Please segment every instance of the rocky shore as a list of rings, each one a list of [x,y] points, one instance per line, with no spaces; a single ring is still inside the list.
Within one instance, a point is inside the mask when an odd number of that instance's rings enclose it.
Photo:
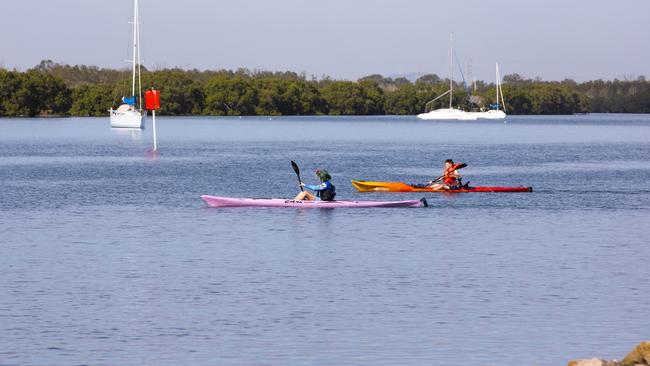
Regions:
[[[643,366],[650,365],[650,341],[645,341],[638,345],[621,360],[607,360],[596,358],[572,360],[568,364],[568,366]]]

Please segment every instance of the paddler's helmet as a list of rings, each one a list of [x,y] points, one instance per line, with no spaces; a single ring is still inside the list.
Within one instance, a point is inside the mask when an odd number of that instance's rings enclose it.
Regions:
[[[330,175],[326,170],[322,169],[317,169],[315,172],[315,173],[321,181],[322,182],[328,181],[332,179]]]

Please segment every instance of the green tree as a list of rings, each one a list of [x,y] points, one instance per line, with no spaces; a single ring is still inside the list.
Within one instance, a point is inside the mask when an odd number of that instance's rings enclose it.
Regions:
[[[315,83],[302,80],[291,82],[284,93],[284,98],[289,106],[289,112],[296,115],[317,115],[327,113],[327,105]]]
[[[209,81],[205,88],[206,102],[204,113],[212,115],[255,115],[255,109],[258,103],[258,92],[254,87],[249,78],[239,75],[232,77],[217,75]]]
[[[286,80],[270,77],[266,77],[256,81],[256,88],[258,91],[258,103],[255,109],[257,115],[279,115],[296,114],[291,112],[290,104],[285,95],[289,82]]]
[[[306,81],[300,78],[282,78],[282,79],[266,77],[256,81],[256,86],[259,93],[259,103],[256,109],[257,114],[262,115],[298,115],[319,114],[323,113],[324,109],[325,103],[314,83]]]
[[[418,94],[417,87],[409,83],[400,85],[397,90],[386,94],[384,110],[387,114],[402,115],[411,115],[420,113],[423,111]]]
[[[72,103],[70,90],[61,79],[40,71],[37,69],[32,69],[20,75],[20,87],[13,94],[12,99],[17,106],[13,115],[34,117],[40,115],[63,115],[67,113]]]
[[[102,116],[108,116],[107,111],[114,103],[112,96],[112,87],[109,85],[104,85],[100,84],[96,85],[85,84],[73,89],[72,96],[73,102],[69,113],[75,116],[93,116],[97,117]]]
[[[358,83],[362,90],[365,100],[364,104],[365,104],[363,112],[360,114],[375,115],[384,114],[384,107],[385,95],[383,90],[379,86],[376,82],[370,81],[362,81]]]
[[[376,114],[382,112],[383,108],[383,93],[379,87],[372,81],[363,81],[358,83],[347,81],[334,81],[324,86],[322,90],[322,94],[328,106],[329,114],[336,115],[361,115]]]
[[[435,85],[441,83],[442,80],[435,74],[426,74],[416,79],[416,84]]]
[[[18,99],[17,93],[22,87],[22,75],[17,72],[0,69],[0,116],[17,116],[21,115],[22,101]]]
[[[197,115],[202,113],[205,103],[205,95],[201,84],[189,77],[187,73],[177,68],[172,70],[163,70],[145,74],[145,89],[154,88],[160,90],[161,108],[158,113],[166,115]]]

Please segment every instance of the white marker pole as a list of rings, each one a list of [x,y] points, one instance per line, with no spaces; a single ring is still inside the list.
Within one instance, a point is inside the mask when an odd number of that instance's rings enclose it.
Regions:
[[[156,128],[156,124],[155,117],[156,113],[155,110],[152,111],[153,115],[153,140],[154,144],[153,151],[156,152],[157,150],[157,141]]]

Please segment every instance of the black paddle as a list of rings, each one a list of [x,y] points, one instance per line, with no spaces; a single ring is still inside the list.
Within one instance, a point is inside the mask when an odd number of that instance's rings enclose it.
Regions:
[[[292,165],[294,171],[297,175],[299,183],[301,183],[302,182],[300,178],[300,170],[297,164],[293,161],[291,161],[291,165]],[[304,190],[301,184],[300,187],[301,191],[305,191]]]

